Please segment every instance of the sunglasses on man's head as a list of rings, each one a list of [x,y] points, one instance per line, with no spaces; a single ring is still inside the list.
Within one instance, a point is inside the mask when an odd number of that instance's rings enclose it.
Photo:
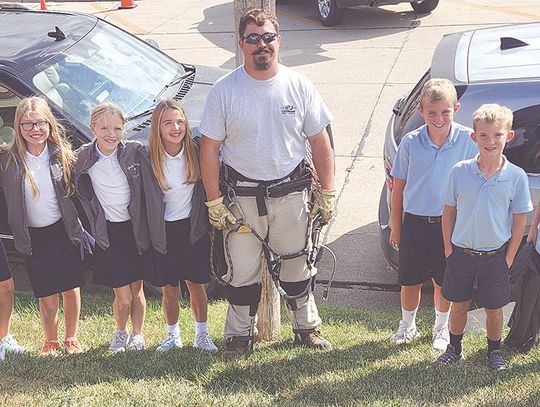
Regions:
[[[267,33],[265,33],[261,35],[253,33],[242,37],[242,41],[243,39],[246,43],[253,44],[258,44],[262,38],[264,43],[269,43],[275,40],[278,35],[277,33],[265,32]]]

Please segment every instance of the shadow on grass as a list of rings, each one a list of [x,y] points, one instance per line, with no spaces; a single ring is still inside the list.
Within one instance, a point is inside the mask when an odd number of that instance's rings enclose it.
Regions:
[[[446,405],[457,400],[463,399],[481,389],[497,386],[502,382],[508,382],[520,377],[526,373],[537,372],[540,367],[540,361],[534,361],[524,367],[516,367],[500,373],[493,372],[486,367],[485,352],[479,351],[457,366],[433,367],[425,363],[419,362],[404,367],[394,366],[386,366],[375,369],[361,369],[351,372],[349,379],[325,380],[323,378],[313,385],[309,385],[288,394],[283,399],[284,404],[296,400],[302,400],[306,405],[319,406],[324,406],[335,403],[339,400],[339,404],[347,405],[356,403],[360,401],[370,403],[384,403],[399,400],[406,404],[422,405],[434,403]],[[529,405],[526,400],[520,400],[513,405]],[[538,394],[529,396],[529,400],[537,400]],[[484,405],[493,405],[494,399]],[[504,401],[506,406],[512,405]]]
[[[54,389],[67,389],[74,386],[81,386],[102,383],[110,383],[125,379],[132,381],[160,378],[170,376],[194,382],[205,376],[214,362],[213,357],[192,348],[186,348],[164,354],[159,354],[153,349],[132,353],[110,354],[105,345],[85,352],[79,355],[61,355],[42,357],[16,355],[6,359],[3,363],[2,381],[0,383],[0,393],[12,394],[18,392],[29,394],[43,392],[43,388]]]

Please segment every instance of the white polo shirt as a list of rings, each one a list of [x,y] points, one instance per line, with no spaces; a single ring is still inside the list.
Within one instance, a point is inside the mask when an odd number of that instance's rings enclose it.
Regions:
[[[29,170],[33,177],[37,186],[38,192],[37,196],[33,198],[31,185],[26,177],[24,181],[24,191],[28,226],[33,227],[45,227],[54,224],[62,217],[57,199],[51,179],[50,166],[50,155],[48,146],[45,142],[45,148],[39,156],[35,156],[26,151],[25,155]]]
[[[108,156],[102,154],[99,150],[96,143],[96,149],[99,159],[88,171],[94,191],[104,211],[106,219],[111,222],[123,222],[131,219],[128,209],[130,198],[130,190],[127,178],[121,168],[117,158],[117,148],[113,153]]]
[[[171,189],[164,191],[165,215],[165,221],[174,221],[190,217],[191,209],[191,202],[194,190],[194,184],[186,184],[185,168],[186,162],[184,151],[184,147],[176,156],[172,156],[165,152],[164,174],[168,185]]]
[[[513,214],[526,213],[534,209],[530,197],[527,174],[521,168],[511,163],[504,157],[505,163],[496,175],[486,180],[485,176],[479,168],[476,158],[460,162],[453,167],[446,188],[446,205],[457,207],[457,214],[451,240],[453,244],[460,247],[483,251],[488,251],[497,249],[510,239]]]

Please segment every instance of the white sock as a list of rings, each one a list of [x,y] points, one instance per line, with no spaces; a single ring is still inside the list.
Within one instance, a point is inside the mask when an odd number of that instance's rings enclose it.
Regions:
[[[172,325],[167,325],[166,331],[168,335],[173,335],[179,337],[180,337],[180,333],[179,324],[178,321],[176,324]]]
[[[441,312],[436,309],[435,310],[436,317],[435,321],[434,330],[440,330],[448,327],[448,323],[450,311],[446,312]]]
[[[119,333],[128,334],[128,331],[126,330],[117,329],[116,332]]]
[[[195,334],[196,336],[202,334],[207,333],[207,321],[201,322],[199,322],[195,321]]]
[[[411,311],[406,310],[402,307],[402,320],[410,327],[416,327],[416,325],[415,321],[417,310],[418,312],[418,306],[417,308]]]

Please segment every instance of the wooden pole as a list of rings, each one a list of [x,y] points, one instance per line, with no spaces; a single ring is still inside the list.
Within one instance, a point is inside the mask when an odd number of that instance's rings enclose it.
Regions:
[[[262,274],[262,293],[258,311],[258,318],[257,329],[258,331],[257,340],[275,340],[279,335],[281,326],[280,315],[280,297],[270,277],[265,264]],[[234,0],[235,32],[236,54],[236,66],[243,64],[243,55],[239,46],[239,40],[238,27],[241,16],[247,11],[254,8],[259,8],[267,10],[275,15],[276,11],[275,0]]]
[[[246,12],[251,9],[258,8],[270,11],[274,16],[276,13],[276,0],[234,0],[235,32],[236,56],[236,66],[240,66],[243,62],[243,56],[241,51],[239,47],[239,40],[238,29],[239,21],[242,15]]]

